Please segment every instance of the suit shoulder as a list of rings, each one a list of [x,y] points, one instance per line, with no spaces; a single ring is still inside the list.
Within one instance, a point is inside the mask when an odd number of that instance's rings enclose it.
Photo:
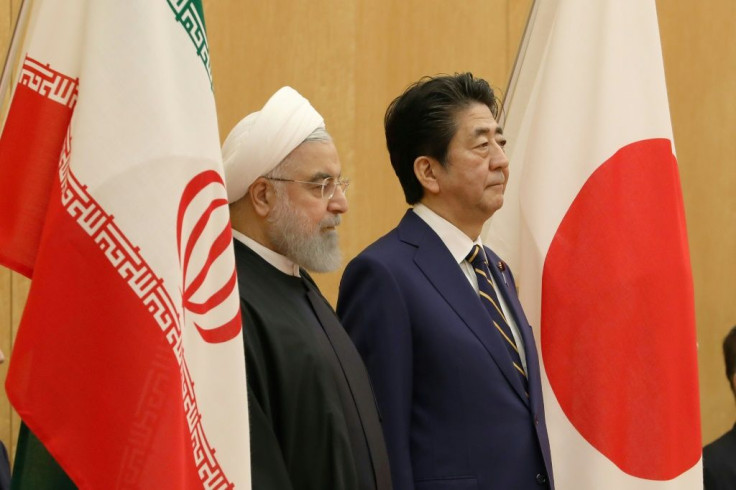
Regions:
[[[735,427],[704,447],[703,452],[704,462],[709,459],[718,459],[723,455],[727,455],[732,458],[732,456],[736,451],[736,425]]]
[[[401,253],[401,250],[407,246],[400,240],[396,228],[389,232],[369,245],[350,261],[351,263],[356,261],[361,262],[378,262],[383,263],[390,262],[395,259],[396,255]]]
[[[415,247],[400,240],[395,229],[368,246],[348,263],[340,280],[339,293],[341,299],[348,290],[354,292],[355,288],[365,289],[369,283],[374,292],[378,289],[383,289],[395,284],[408,274],[414,262]]]

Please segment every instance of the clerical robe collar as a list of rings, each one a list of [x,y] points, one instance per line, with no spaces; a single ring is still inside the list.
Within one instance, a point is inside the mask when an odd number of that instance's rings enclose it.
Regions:
[[[301,276],[299,266],[288,258],[266,247],[235,229],[231,229],[234,238],[245,245],[252,250],[263,259],[278,270],[288,275],[299,277]]]
[[[448,249],[455,260],[458,264],[462,264],[469,252],[475,244],[480,245],[482,250],[483,245],[479,236],[474,242],[466,234],[450,222],[440,216],[424,204],[418,203],[413,208],[413,212],[419,216],[437,234]]]

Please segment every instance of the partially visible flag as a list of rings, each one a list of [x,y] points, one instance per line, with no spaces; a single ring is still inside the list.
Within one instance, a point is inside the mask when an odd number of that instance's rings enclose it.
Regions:
[[[656,13],[655,0],[536,0],[506,98],[505,132],[508,136],[511,177],[504,206],[492,219],[484,238],[508,261],[517,275],[521,299],[535,329],[543,363],[547,416],[557,488],[568,490],[702,489],[700,428],[693,291],[683,204],[673,142]]]
[[[34,3],[21,56],[18,81],[0,143],[0,262],[34,279],[11,358],[6,386],[10,400],[20,415],[79,488],[250,488],[249,442],[244,354],[234,262],[203,11],[200,0],[42,0]]]

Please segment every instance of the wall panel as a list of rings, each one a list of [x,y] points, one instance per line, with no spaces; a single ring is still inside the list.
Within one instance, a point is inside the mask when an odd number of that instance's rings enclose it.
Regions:
[[[25,305],[30,287],[30,280],[18,273],[12,273],[12,303],[11,338],[15,339],[23,309]],[[14,458],[17,447],[17,443],[18,431],[20,427],[21,420],[15,410],[11,410],[10,426],[9,428],[10,436],[9,440],[11,453],[11,457]],[[20,12],[23,0],[11,0],[10,5],[10,13],[11,25],[15,25]]]
[[[520,42],[523,36],[527,22],[534,0],[518,0],[508,2],[507,39],[507,52],[506,56],[507,60],[506,69],[507,73],[511,74],[513,69]]]
[[[7,372],[7,358],[11,351],[12,335],[12,284],[11,271],[0,266],[0,348],[5,356],[6,360],[0,367],[0,379],[4,380]],[[7,446],[12,446],[11,420],[12,416],[12,409],[3,390],[0,396],[0,440]]]
[[[6,360],[0,367],[0,380],[5,381],[8,364],[7,360],[11,351],[12,333],[12,286],[11,271],[0,265],[0,348],[4,354]],[[0,394],[0,439],[8,448],[12,446],[11,424],[12,410],[4,390]],[[11,32],[11,6],[7,0],[0,2],[0,52],[5,52],[9,43]],[[4,100],[3,94],[0,94],[0,101]]]
[[[16,336],[30,287],[31,281],[23,275],[16,273],[12,273],[11,282],[11,306],[12,310],[11,323],[11,329],[10,333],[13,340]],[[9,431],[10,435],[8,441],[10,445],[12,455],[14,456],[16,448],[18,432],[21,421],[17,413],[13,410],[11,415]],[[12,358],[12,351],[8,357]],[[6,398],[7,396],[3,390],[3,394]],[[53,319],[48,320],[53,322]]]

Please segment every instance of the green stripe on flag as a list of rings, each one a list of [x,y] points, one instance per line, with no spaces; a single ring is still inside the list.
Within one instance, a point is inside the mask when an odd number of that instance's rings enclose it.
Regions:
[[[204,18],[204,13],[201,0],[166,0],[174,13],[177,21],[182,25],[192,41],[197,51],[197,53],[204,65],[211,85],[212,83],[209,49]]]
[[[11,490],[76,490],[77,488],[43,445],[23,422],[19,431],[18,442],[11,482]]]

